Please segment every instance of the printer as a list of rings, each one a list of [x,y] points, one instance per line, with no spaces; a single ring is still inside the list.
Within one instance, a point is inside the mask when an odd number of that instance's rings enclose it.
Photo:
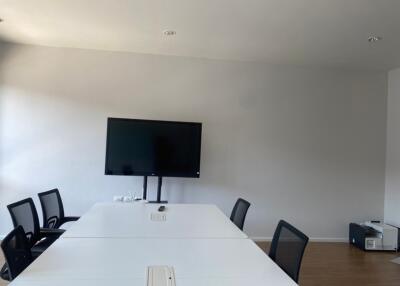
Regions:
[[[369,221],[362,223],[350,223],[349,228],[349,242],[354,245],[363,250],[370,251],[397,251],[399,244],[400,237],[398,228],[392,226],[381,222],[382,221]]]

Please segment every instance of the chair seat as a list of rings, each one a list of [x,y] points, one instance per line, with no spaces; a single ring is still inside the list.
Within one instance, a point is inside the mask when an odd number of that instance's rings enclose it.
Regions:
[[[54,237],[50,237],[43,239],[36,244],[31,248],[32,254],[32,255],[35,259],[37,257],[47,249],[51,244],[57,240],[58,236]]]

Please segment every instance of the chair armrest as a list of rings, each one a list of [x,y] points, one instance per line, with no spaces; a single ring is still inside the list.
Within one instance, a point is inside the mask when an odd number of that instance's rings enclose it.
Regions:
[[[68,217],[64,217],[62,223],[62,224],[68,222],[76,221],[81,217],[77,216],[66,216]]]
[[[54,229],[44,228],[40,228],[40,233],[41,237],[57,237],[61,235],[66,231],[62,229]]]

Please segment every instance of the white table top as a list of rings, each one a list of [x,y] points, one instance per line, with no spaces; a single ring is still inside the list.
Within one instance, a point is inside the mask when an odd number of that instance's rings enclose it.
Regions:
[[[11,284],[12,286],[25,285],[71,285],[75,286],[104,285],[145,285],[146,267],[150,265],[168,265],[174,267],[176,279],[178,286],[190,286],[205,285],[209,286],[242,285],[262,285],[287,286],[296,285],[278,266],[249,239],[214,239],[138,238],[134,239],[118,238],[62,238],[57,241],[47,250],[17,278]]]
[[[76,222],[49,248],[9,285],[12,286],[99,286],[112,285],[121,286],[146,285],[146,270],[148,266],[163,265],[174,267],[177,286],[231,286],[258,285],[289,286],[296,285],[289,277],[214,205],[183,205],[168,204],[165,213],[166,221],[153,221],[151,217],[157,210],[160,205],[136,203],[101,203],[94,206]]]
[[[64,238],[95,237],[103,238],[107,237],[112,238],[218,238],[247,238],[246,234],[241,231],[214,205],[188,204],[167,204],[165,212],[166,217],[166,221],[162,222],[158,221],[152,221],[150,217],[152,213],[156,213],[159,205],[155,204],[131,203],[99,203],[94,206],[76,222],[73,224],[63,236]]]

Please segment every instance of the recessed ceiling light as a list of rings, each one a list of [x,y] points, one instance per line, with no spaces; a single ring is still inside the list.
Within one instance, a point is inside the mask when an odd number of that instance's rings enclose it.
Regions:
[[[368,38],[368,42],[373,43],[377,42],[383,39],[381,38],[383,37],[377,36],[371,36],[369,37]]]
[[[167,30],[163,31],[163,34],[167,36],[171,36],[176,35],[176,31],[172,30]]]

